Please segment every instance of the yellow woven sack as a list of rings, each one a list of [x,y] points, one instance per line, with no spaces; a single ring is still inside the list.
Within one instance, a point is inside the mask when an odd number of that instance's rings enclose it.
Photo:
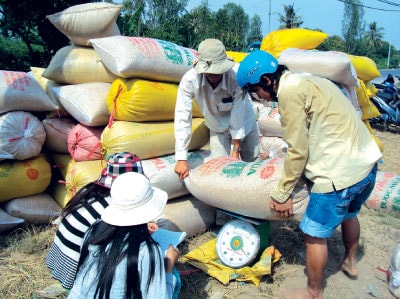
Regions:
[[[118,120],[139,122],[150,121],[164,121],[173,120],[176,100],[178,89],[178,84],[158,81],[154,81],[142,79],[127,79],[119,78],[114,80],[110,88],[106,101],[109,112],[113,115],[114,119]],[[193,101],[193,117],[203,117],[195,101]]]
[[[268,52],[277,58],[282,51],[289,48],[297,48],[307,50],[316,49],[329,35],[323,32],[310,30],[301,28],[291,28],[289,29],[282,29],[270,32],[263,39],[261,44],[260,49]]]
[[[230,268],[220,263],[218,257],[216,250],[216,238],[215,238],[198,247],[183,256],[184,261],[200,269],[209,275],[215,278],[225,285],[228,285],[231,280],[250,282],[257,286],[258,286],[263,276],[271,274],[272,265],[280,260],[281,254],[274,246],[270,246],[265,249],[261,255],[260,260],[252,266],[248,266],[237,269]]]
[[[360,85],[355,87],[358,102],[361,109],[362,115],[362,120],[367,120],[376,117],[380,115],[380,112],[370,100],[368,96],[368,94],[366,86],[362,80],[358,80]]]
[[[71,160],[68,166],[65,180],[66,186],[67,191],[66,198],[69,199],[76,194],[76,192],[89,183],[93,182],[99,178],[102,170],[107,164],[107,162],[103,160],[96,160],[82,161],[78,162]]]
[[[358,78],[364,81],[369,81],[373,79],[381,76],[381,75],[374,61],[371,59],[365,56],[358,56],[347,54],[347,55],[350,59],[356,71],[357,75]]]
[[[369,120],[365,120],[363,121],[368,130],[371,134],[373,138],[377,144],[379,148],[382,153],[384,152],[384,148],[382,143],[379,138],[375,135],[374,134],[374,133],[370,124]]]
[[[233,58],[234,62],[239,63],[249,54],[245,52],[228,51],[226,51],[226,53],[229,57]]]
[[[153,158],[175,153],[175,146],[174,125],[174,121],[156,122],[145,122],[141,123],[124,121],[115,121],[112,125],[105,128],[101,136],[102,149],[103,157],[107,158],[114,153],[127,152],[131,152],[136,154],[142,159],[146,159]],[[192,121],[192,137],[189,146],[189,150],[195,150],[199,149],[209,141],[209,130],[205,125],[204,118],[194,118]]]
[[[5,160],[0,162],[0,203],[14,198],[32,195],[44,192],[50,183],[52,174],[50,165],[43,154],[40,154],[33,158],[20,161],[14,160]]]

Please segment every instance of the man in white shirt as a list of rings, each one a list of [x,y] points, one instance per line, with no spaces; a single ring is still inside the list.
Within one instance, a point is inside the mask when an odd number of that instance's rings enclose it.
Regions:
[[[211,157],[230,156],[249,162],[254,161],[259,155],[258,140],[258,130],[252,101],[248,94],[243,93],[236,80],[236,72],[232,69],[236,63],[226,54],[225,46],[219,39],[206,39],[200,43],[198,50],[199,57],[194,63],[192,68],[183,76],[180,83],[176,102],[174,127],[175,133],[175,156],[176,160],[175,171],[181,180],[189,175],[189,166],[187,160],[189,143],[191,138],[192,108],[194,99],[204,117],[206,126],[210,129],[210,141]]]

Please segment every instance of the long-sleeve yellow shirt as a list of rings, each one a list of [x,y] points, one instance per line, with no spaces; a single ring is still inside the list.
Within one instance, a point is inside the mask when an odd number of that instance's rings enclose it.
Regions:
[[[283,132],[283,138],[289,145],[285,159],[282,177],[278,184],[276,189],[271,192],[271,196],[277,201],[282,203],[286,201],[303,173],[312,183],[312,192],[325,193],[346,188],[360,181],[367,176],[376,162],[383,156],[373,138],[350,102],[335,84],[326,79],[308,74],[295,74],[287,71],[281,76],[277,93],[279,110]]]

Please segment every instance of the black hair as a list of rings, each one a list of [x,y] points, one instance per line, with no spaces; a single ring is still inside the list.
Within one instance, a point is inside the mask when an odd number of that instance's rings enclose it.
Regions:
[[[258,85],[260,86],[269,93],[274,101],[277,101],[277,97],[276,93],[273,88],[274,84],[280,85],[279,84],[279,82],[281,77],[284,71],[288,70],[288,69],[286,65],[278,64],[277,70],[273,73],[268,73],[264,74],[260,77],[260,81]],[[267,79],[266,81],[265,77],[269,78],[272,83],[269,86],[267,83]]]
[[[75,211],[80,208],[85,206],[95,201],[101,201],[106,197],[110,195],[110,189],[98,184],[91,182],[85,186],[80,189],[70,200],[63,209],[61,217],[64,218],[69,214]]]
[[[97,283],[94,298],[110,299],[110,293],[113,281],[118,278],[114,277],[118,265],[123,259],[127,259],[125,291],[125,298],[129,299],[133,298],[138,299],[142,298],[141,287],[141,277],[138,268],[138,259],[140,247],[143,241],[149,249],[150,263],[149,268],[150,270],[149,277],[142,277],[142,279],[147,279],[147,290],[155,275],[155,271],[156,259],[164,261],[157,247],[157,243],[152,238],[147,227],[147,223],[133,226],[114,226],[99,220],[91,226],[82,247],[80,261],[79,259],[78,272],[81,269],[89,253],[88,249],[89,245],[96,245],[100,248],[93,263],[87,265],[88,269],[94,265],[97,265]],[[164,265],[160,269],[164,269]]]

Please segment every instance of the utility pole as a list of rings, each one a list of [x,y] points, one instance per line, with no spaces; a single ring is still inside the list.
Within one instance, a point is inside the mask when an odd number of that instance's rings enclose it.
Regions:
[[[388,55],[387,62],[387,67],[389,70],[390,61],[391,47],[391,40],[389,43]]]
[[[271,0],[269,0],[269,20],[268,33],[271,32]]]

